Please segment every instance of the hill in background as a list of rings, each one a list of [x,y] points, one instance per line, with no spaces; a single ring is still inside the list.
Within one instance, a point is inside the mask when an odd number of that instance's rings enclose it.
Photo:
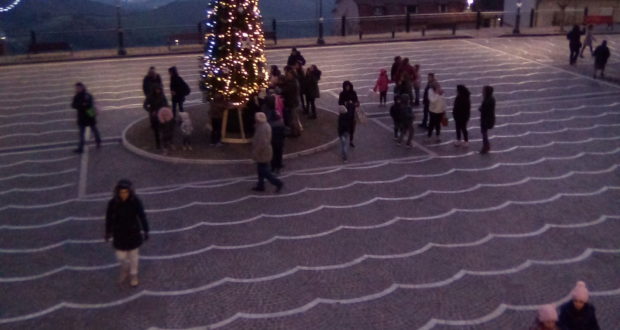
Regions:
[[[30,42],[30,30],[36,31],[38,42],[67,41],[76,49],[110,48],[116,46],[116,0],[24,0],[14,9],[5,13],[0,13],[0,28],[6,35],[12,47],[16,50],[24,50]],[[198,23],[203,20],[206,0],[131,0],[123,2],[122,24],[125,30],[126,46],[135,46],[164,45],[169,35],[177,33],[187,33],[196,32]],[[261,0],[260,5],[262,14],[266,23],[265,30],[271,30],[271,22],[274,17],[279,21],[278,28],[279,37],[300,37],[316,35],[317,28],[315,18],[317,14],[316,1],[310,0]],[[324,0],[324,13],[328,13],[334,5],[334,0]]]

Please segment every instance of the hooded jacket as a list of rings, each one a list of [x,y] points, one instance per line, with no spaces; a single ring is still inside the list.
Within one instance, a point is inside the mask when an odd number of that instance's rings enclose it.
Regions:
[[[380,74],[373,89],[373,91],[378,92],[387,92],[388,90],[389,79],[387,73],[386,69],[381,69]]]
[[[94,106],[94,102],[93,97],[89,93],[84,90],[74,96],[72,103],[72,107],[77,110],[78,116],[78,126],[86,126],[95,125],[96,121],[95,117],[91,117],[87,115],[87,110]]]
[[[125,185],[120,181],[114,190],[114,196],[108,203],[106,215],[106,237],[113,237],[113,247],[118,250],[127,251],[140,247],[143,242],[142,231],[148,236],[149,227],[141,200],[137,197],[130,185]],[[119,191],[122,189],[129,189],[130,195],[126,201],[122,201],[119,197]]]
[[[470,118],[471,109],[470,92],[466,87],[462,85],[457,85],[457,95],[454,101],[453,112],[453,116],[456,121],[463,122],[467,122]]]

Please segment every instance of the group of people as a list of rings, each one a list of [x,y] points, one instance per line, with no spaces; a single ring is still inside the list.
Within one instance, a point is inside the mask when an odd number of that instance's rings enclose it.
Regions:
[[[559,316],[555,306],[552,304],[544,305],[539,308],[537,317],[529,330],[600,330],[596,315],[595,307],[589,301],[589,291],[584,281],[578,281],[571,293],[571,300],[561,306]]]
[[[607,62],[610,56],[610,51],[607,45],[607,41],[603,40],[601,44],[594,49],[593,44],[596,40],[593,33],[594,25],[589,25],[581,30],[578,25],[574,25],[571,31],[567,33],[567,38],[569,41],[569,47],[570,51],[569,60],[570,65],[576,65],[578,57],[584,58],[583,54],[586,48],[589,48],[591,56],[594,57],[594,78],[596,78],[599,71],[601,78],[604,78],[604,73]],[[586,35],[582,44],[581,40],[581,35]]]
[[[168,71],[170,75],[170,91],[172,102],[172,107],[170,107],[164,92],[164,89],[161,77],[156,71],[155,67],[150,67],[147,74],[143,80],[143,91],[145,98],[143,105],[144,110],[148,113],[150,124],[154,134],[156,149],[163,149],[164,155],[169,149],[175,150],[173,142],[176,127],[180,125],[180,130],[182,138],[182,150],[192,150],[190,138],[193,131],[193,125],[190,117],[188,113],[184,111],[184,106],[185,98],[190,94],[191,90],[185,81],[180,76],[176,67],[170,67]]]
[[[414,113],[413,108],[423,105],[422,118],[419,127],[427,130],[427,142],[430,142],[434,132],[436,142],[440,141],[441,127],[447,126],[448,120],[446,113],[447,107],[443,89],[433,73],[428,73],[425,89],[420,97],[421,77],[420,64],[411,65],[409,59],[396,56],[392,65],[389,78],[385,69],[381,69],[373,90],[379,93],[379,106],[386,106],[389,84],[393,83],[394,101],[389,112],[394,124],[393,137],[399,146],[404,142],[407,147],[411,148],[414,131]],[[457,95],[454,102],[452,113],[455,123],[456,135],[455,146],[467,147],[469,143],[469,134],[467,128],[470,117],[471,109],[470,90],[464,85],[457,85],[456,90]],[[480,114],[480,125],[483,144],[480,154],[487,154],[491,148],[487,132],[495,126],[495,100],[493,94],[494,89],[490,86],[484,86],[482,91],[483,100],[479,108]],[[346,90],[353,87],[349,82],[350,87],[343,86],[343,91],[340,95],[352,94]],[[346,160],[346,150],[342,147],[342,158]],[[351,118],[350,112],[345,113],[343,108],[341,116],[347,116]],[[341,129],[339,127],[339,135],[342,139]],[[355,105],[360,106],[355,97]],[[339,125],[345,120],[339,120]],[[339,104],[343,104],[339,99]],[[349,138],[353,138],[351,133]]]

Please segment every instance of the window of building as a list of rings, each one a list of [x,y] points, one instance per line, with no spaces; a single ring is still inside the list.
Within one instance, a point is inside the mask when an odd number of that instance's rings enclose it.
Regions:
[[[446,11],[447,13],[447,6],[446,4],[443,4],[439,5],[439,12],[445,13]]]
[[[385,15],[386,11],[385,7],[381,6],[376,6],[378,7],[374,7],[373,14],[373,15],[377,16],[381,16]]]
[[[407,13],[413,14],[417,14],[418,12],[418,6],[416,5],[409,5],[405,7],[407,8],[406,9]]]

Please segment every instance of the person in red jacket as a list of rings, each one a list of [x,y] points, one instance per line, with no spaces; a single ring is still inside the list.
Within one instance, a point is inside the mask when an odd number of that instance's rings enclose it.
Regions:
[[[376,94],[377,91],[380,95],[380,106],[385,106],[387,101],[387,94],[388,90],[389,78],[385,69],[381,69],[379,76],[373,89],[373,90]]]

